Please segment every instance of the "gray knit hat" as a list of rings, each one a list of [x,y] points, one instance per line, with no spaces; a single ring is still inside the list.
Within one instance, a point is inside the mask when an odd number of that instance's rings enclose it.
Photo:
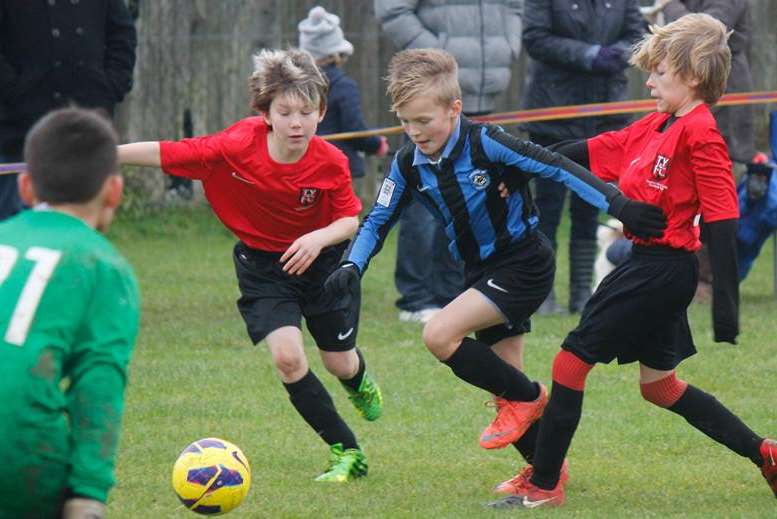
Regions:
[[[316,60],[335,54],[344,54],[349,56],[353,54],[353,45],[344,38],[344,34],[340,26],[340,19],[337,15],[327,12],[323,7],[317,6],[310,10],[308,17],[298,24],[299,36],[299,47],[309,52]]]

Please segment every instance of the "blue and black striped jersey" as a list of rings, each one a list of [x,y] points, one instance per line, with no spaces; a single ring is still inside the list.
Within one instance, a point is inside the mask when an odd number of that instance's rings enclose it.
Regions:
[[[397,152],[374,206],[362,225],[349,250],[347,261],[354,262],[363,274],[370,260],[380,249],[386,236],[407,204],[414,199],[421,203],[443,224],[452,256],[472,268],[497,254],[509,252],[511,246],[521,241],[537,227],[538,219],[527,188],[514,191],[507,199],[499,195],[498,184],[508,175],[519,175],[527,179],[538,176],[562,182],[589,203],[603,210],[609,207],[608,201],[619,192],[614,186],[604,183],[589,171],[564,157],[532,143],[517,139],[496,126],[473,123],[461,117],[438,162],[432,162],[410,142]]]

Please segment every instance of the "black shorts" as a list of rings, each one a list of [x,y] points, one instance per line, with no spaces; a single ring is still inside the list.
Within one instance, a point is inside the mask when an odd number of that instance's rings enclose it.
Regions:
[[[235,244],[233,257],[241,296],[236,303],[246,325],[250,337],[255,345],[273,331],[285,326],[301,327],[301,318],[305,317],[306,324],[319,349],[327,351],[346,351],[355,347],[358,328],[360,297],[358,289],[347,297],[335,300],[326,296],[323,290],[323,284],[328,275],[338,266],[347,242],[323,249],[319,256],[301,276],[285,274],[279,260],[282,254],[251,249],[242,242]]]
[[[687,308],[694,296],[698,278],[698,261],[692,252],[655,246],[634,246],[631,258],[605,277],[584,308],[579,325],[567,337],[562,347],[589,363],[608,363],[617,358],[620,364],[637,361],[651,368],[659,370],[673,370],[682,360],[696,353],[687,317]]]
[[[506,320],[506,324],[501,324],[477,331],[475,335],[479,341],[492,345],[503,339],[527,333],[531,330],[530,317],[547,297],[553,286],[555,271],[555,255],[549,240],[539,231],[524,240],[498,259],[488,260],[476,268],[467,270],[467,285],[477,290],[496,307]]]

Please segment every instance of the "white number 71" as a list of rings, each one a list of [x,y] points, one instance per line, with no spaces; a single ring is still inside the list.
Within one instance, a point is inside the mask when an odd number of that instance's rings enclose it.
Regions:
[[[38,247],[30,247],[24,258],[36,262],[23,288],[9,322],[5,335],[4,340],[10,344],[22,346],[26,339],[33,319],[43,293],[61,256],[61,252],[54,250]],[[0,285],[6,280],[19,256],[17,249],[4,245],[0,245]]]

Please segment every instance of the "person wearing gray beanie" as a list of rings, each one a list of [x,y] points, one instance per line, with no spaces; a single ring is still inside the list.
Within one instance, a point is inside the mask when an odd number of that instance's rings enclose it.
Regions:
[[[343,31],[340,26],[340,18],[318,6],[311,9],[307,17],[298,24],[299,34],[299,47],[308,52],[316,59],[316,63],[329,81],[329,90],[327,98],[327,110],[317,129],[318,135],[360,131],[367,129],[362,116],[358,84],[341,68],[345,60],[354,53],[353,45],[345,39]],[[389,151],[388,140],[383,136],[371,136],[331,142],[336,146],[348,157],[353,183],[353,188],[365,206],[372,198],[375,192],[366,184],[366,165],[361,153],[382,157]]]
[[[343,31],[340,26],[340,19],[337,15],[327,12],[323,7],[317,6],[310,9],[308,17],[298,23],[299,37],[299,47],[308,52],[317,60],[334,55],[352,55],[354,50],[353,45],[345,39]]]

